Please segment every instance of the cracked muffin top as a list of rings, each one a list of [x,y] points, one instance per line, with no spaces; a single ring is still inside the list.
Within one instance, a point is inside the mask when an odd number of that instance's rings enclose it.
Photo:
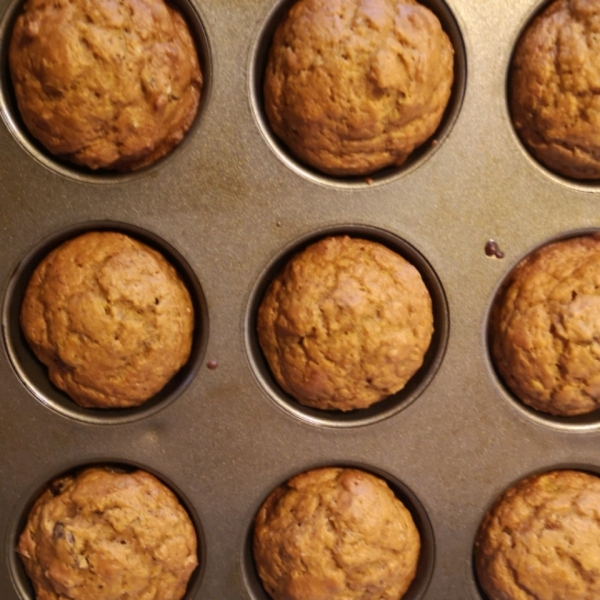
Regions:
[[[179,143],[193,122],[199,103],[202,81],[197,53],[190,33],[182,15],[160,0],[28,0],[13,29],[9,50],[10,72],[20,113],[28,129],[53,155],[87,167],[131,171],[147,166],[166,154]]]
[[[292,258],[270,285],[258,310],[257,328],[259,343],[275,378],[284,390],[304,405],[321,409],[348,411],[367,407],[401,390],[421,366],[433,333],[433,317],[431,297],[417,269],[402,257],[386,247],[375,242],[346,236],[332,236],[314,243]]]
[[[438,19],[430,10],[413,0],[298,0],[276,30],[269,53],[264,82],[265,111],[271,127],[297,158],[325,173],[337,176],[366,175],[385,167],[402,165],[414,150],[432,136],[439,125],[450,96],[454,75],[454,50]]]
[[[490,323],[490,337],[492,357],[501,376],[520,400],[538,410],[561,416],[573,416],[587,413],[600,408],[600,236],[588,235],[569,239],[547,245],[534,252],[515,267],[503,285],[492,309]]]
[[[89,468],[74,476],[68,476],[55,480],[34,504],[20,538],[17,551],[34,586],[37,600],[111,600],[151,598],[155,600],[180,600],[185,593],[190,578],[198,563],[196,533],[190,518],[173,493],[155,477],[143,471],[120,473],[101,468]]]
[[[50,380],[82,407],[115,408],[138,406],[160,391],[187,361],[191,351],[194,317],[193,308],[189,293],[173,267],[155,250],[123,234],[114,232],[89,232],[66,242],[47,255],[34,271],[25,293],[20,318],[24,335],[38,358],[48,367]]]
[[[600,497],[600,478],[582,472],[565,470],[551,472],[526,478],[506,491],[485,517],[480,527],[475,545],[475,563],[478,579],[489,600],[554,600],[560,598],[572,600],[595,600],[600,597],[600,521],[598,509]]]
[[[584,180],[600,178],[600,98],[597,93],[600,88],[600,64],[597,58],[600,53],[600,4],[595,0],[557,0],[537,17],[525,31],[518,44],[512,62],[509,80],[509,97],[512,120],[519,137],[539,161],[554,172],[571,178]]]
[[[274,600],[399,600],[406,592],[415,576],[420,552],[420,537],[410,513],[382,479],[356,469],[324,468],[301,473],[273,491],[262,505],[255,519],[253,545],[255,562],[264,587]]]

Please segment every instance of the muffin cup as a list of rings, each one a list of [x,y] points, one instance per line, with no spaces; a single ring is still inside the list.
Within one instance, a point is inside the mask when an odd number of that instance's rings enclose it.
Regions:
[[[51,171],[83,183],[111,184],[125,182],[145,177],[148,173],[164,167],[185,148],[198,133],[203,114],[209,97],[212,84],[212,56],[209,42],[203,22],[204,18],[196,6],[187,0],[173,0],[172,5],[185,18],[197,51],[203,82],[198,109],[191,125],[185,134],[183,140],[162,157],[152,164],[134,172],[120,172],[106,169],[94,170],[73,163],[56,156],[44,147],[29,131],[20,114],[8,65],[8,49],[14,24],[23,7],[24,0],[12,0],[7,11],[0,20],[0,107],[7,127],[18,144],[35,160]]]
[[[505,400],[523,416],[535,423],[563,431],[580,432],[597,430],[600,426],[600,409],[577,416],[561,416],[538,410],[522,401],[506,382],[502,375],[497,368],[491,350],[493,331],[493,325],[492,316],[494,305],[498,303],[506,286],[507,281],[520,263],[540,249],[557,242],[590,235],[598,235],[599,229],[583,229],[579,230],[566,232],[546,240],[529,251],[526,255],[521,257],[510,269],[497,286],[493,294],[486,316],[486,340],[488,367],[494,378]]]
[[[283,250],[262,273],[251,295],[247,308],[245,328],[246,341],[250,363],[257,379],[274,401],[282,408],[295,417],[316,425],[340,428],[367,425],[389,417],[404,409],[417,399],[432,379],[443,358],[448,336],[449,324],[448,306],[441,283],[428,261],[409,243],[386,231],[362,225],[341,225],[307,234]],[[422,365],[400,391],[366,408],[343,412],[339,410],[323,410],[303,405],[283,390],[275,380],[259,345],[256,332],[257,320],[257,311],[266,290],[274,277],[283,267],[291,257],[319,239],[333,235],[343,235],[375,241],[389,248],[402,256],[417,268],[432,298],[434,332]]]
[[[414,150],[403,165],[399,167],[389,166],[367,176],[336,176],[324,174],[315,168],[304,163],[294,156],[285,144],[274,134],[265,114],[263,85],[265,66],[274,31],[295,2],[288,0],[279,0],[270,11],[257,34],[251,53],[252,57],[249,67],[249,95],[254,117],[264,139],[274,154],[293,172],[314,182],[333,187],[355,189],[387,182],[407,174],[429,159],[446,139],[459,115],[465,91],[467,74],[467,58],[460,28],[451,10],[443,0],[426,0],[420,3],[433,12],[440,21],[443,29],[449,37],[454,49],[454,78],[450,98],[440,123],[434,135]]]
[[[57,233],[34,248],[23,260],[13,275],[5,298],[2,319],[5,346],[18,376],[34,397],[45,406],[63,415],[89,423],[122,423],[142,418],[161,410],[173,401],[193,379],[202,361],[208,337],[208,317],[206,304],[201,286],[191,268],[177,250],[155,235],[136,226],[108,221],[79,224]],[[159,392],[140,406],[132,408],[95,409],[78,406],[68,395],[50,382],[47,368],[38,359],[26,340],[19,323],[19,315],[25,291],[32,273],[42,259],[53,249],[65,241],[88,231],[116,231],[124,233],[158,250],[176,269],[190,293],[196,319],[190,356],[186,363]]]
[[[307,471],[326,467],[359,469],[380,478],[386,482],[396,496],[409,511],[419,532],[421,548],[415,577],[406,593],[402,596],[402,600],[417,600],[423,597],[429,584],[435,563],[436,544],[433,529],[424,506],[413,492],[401,481],[378,469],[363,465],[351,463],[311,466],[290,475],[273,488],[274,489],[294,476]],[[252,600],[271,600],[271,596],[266,592],[260,580],[254,559],[252,547],[253,543],[254,517],[248,527],[241,558],[242,574],[248,594]],[[257,511],[267,497],[266,496],[258,500]]]
[[[186,593],[181,600],[190,600],[194,598],[200,585],[206,564],[206,544],[201,524],[197,514],[190,503],[176,486],[161,475],[144,466],[112,459],[106,459],[69,467],[61,472],[54,475],[37,487],[30,497],[15,510],[11,520],[12,524],[8,532],[5,545],[12,582],[20,597],[24,600],[35,600],[36,596],[32,584],[16,551],[20,536],[26,525],[29,513],[38,497],[45,491],[50,483],[58,478],[70,475],[74,475],[90,467],[103,467],[116,472],[127,473],[139,470],[145,471],[153,475],[174,493],[190,518],[194,527],[197,539],[198,565],[190,577]]]

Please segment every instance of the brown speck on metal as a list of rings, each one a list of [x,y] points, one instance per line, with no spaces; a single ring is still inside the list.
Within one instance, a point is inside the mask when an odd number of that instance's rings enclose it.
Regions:
[[[489,257],[500,259],[504,258],[505,254],[500,248],[496,241],[489,239],[485,246],[485,254]]]

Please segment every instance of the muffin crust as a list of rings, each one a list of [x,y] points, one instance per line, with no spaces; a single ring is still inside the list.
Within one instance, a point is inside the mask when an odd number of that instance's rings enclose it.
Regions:
[[[10,70],[20,113],[29,131],[52,153],[59,157],[93,169],[103,168],[130,171],[149,165],[166,154],[180,142],[192,123],[198,108],[202,79],[197,55],[191,35],[182,16],[162,0],[57,0],[28,0],[13,29],[9,51]]]
[[[155,600],[178,600],[183,597],[190,577],[198,564],[196,534],[190,518],[172,492],[153,476],[143,471],[120,473],[101,468],[90,468],[74,476],[63,477],[53,482],[37,500],[30,512],[26,526],[20,537],[17,551],[34,586],[37,600],[111,600],[151,598]]]
[[[588,413],[600,407],[600,239],[596,234],[564,240],[542,247],[523,260],[507,278],[491,312],[491,349],[495,365],[507,384],[522,401],[536,409],[560,416],[573,416]]]
[[[433,315],[430,295],[417,269],[398,254],[376,242],[344,236],[333,236],[316,242],[292,258],[270,285],[259,308],[257,325],[259,342],[274,376],[283,389],[303,404],[314,408],[346,411],[367,407],[400,390],[421,366],[433,332]]]
[[[297,475],[271,493],[256,515],[253,544],[255,561],[264,586],[274,600],[398,600],[404,595],[415,575],[420,551],[419,534],[410,514],[384,481],[368,473],[356,469],[324,468]]]
[[[429,138],[437,129],[449,99],[453,80],[453,47],[435,15],[414,0],[298,0],[276,30],[269,55],[264,82],[265,110],[271,127],[297,158],[325,173],[339,176],[368,174],[388,166],[401,166],[414,150]]]
[[[36,355],[48,367],[50,380],[83,407],[109,408],[138,406],[160,391],[187,361],[191,351],[194,316],[190,295],[175,270],[158,252],[124,234],[113,232],[90,232],[68,241],[54,250],[38,265],[27,287],[21,310],[21,325],[26,338]]]
[[[554,600],[558,598],[573,600],[594,600],[600,597],[600,522],[598,510],[600,499],[600,479],[586,473],[566,470],[552,472],[527,478],[505,492],[482,521],[475,547],[475,561],[478,578],[489,600]]]
[[[600,54],[600,6],[596,0],[557,0],[532,22],[519,41],[513,60],[510,76],[510,102],[512,118],[519,137],[540,162],[557,173],[572,178],[585,180],[600,178],[600,100],[597,92],[600,79],[600,65],[596,57]]]

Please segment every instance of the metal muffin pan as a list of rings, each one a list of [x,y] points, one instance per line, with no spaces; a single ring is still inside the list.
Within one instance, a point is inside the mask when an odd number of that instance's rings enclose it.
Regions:
[[[487,348],[487,320],[493,296],[512,267],[534,248],[551,240],[600,227],[600,190],[596,185],[571,182],[548,173],[523,149],[510,123],[506,100],[508,64],[520,31],[542,4],[528,0],[501,1],[433,0],[426,2],[454,32],[457,79],[449,112],[433,145],[426,146],[407,167],[364,179],[335,179],[317,174],[293,160],[268,131],[260,106],[260,74],[270,33],[287,2],[272,0],[181,0],[201,50],[206,84],[200,114],[182,146],[150,169],[126,175],[83,172],[48,156],[23,130],[14,108],[6,60],[7,39],[19,3],[0,0],[0,285],[3,343],[0,352],[0,598],[8,600],[34,599],[13,549],[28,508],[44,485],[56,476],[85,465],[104,463],[144,468],[160,477],[178,493],[190,511],[201,536],[201,565],[188,590],[187,599],[266,600],[249,553],[252,518],[271,489],[300,471],[323,465],[356,465],[385,477],[412,509],[420,525],[424,546],[419,575],[407,597],[411,600],[482,600],[472,569],[472,548],[476,530],[487,508],[506,487],[530,473],[568,465],[600,473],[600,433],[595,415],[584,421],[551,420],[523,408],[507,392],[492,367]],[[438,347],[421,383],[387,410],[362,418],[310,414],[294,406],[270,380],[254,339],[253,318],[260,291],[286,254],[331,231],[367,235],[419,258],[436,290]],[[150,405],[122,416],[77,410],[14,357],[35,363],[19,336],[17,315],[24,274],[41,251],[71,233],[100,227],[127,230],[168,252],[193,289],[200,320],[194,358],[176,387]],[[503,259],[486,256],[485,245],[492,238],[505,254]]]

